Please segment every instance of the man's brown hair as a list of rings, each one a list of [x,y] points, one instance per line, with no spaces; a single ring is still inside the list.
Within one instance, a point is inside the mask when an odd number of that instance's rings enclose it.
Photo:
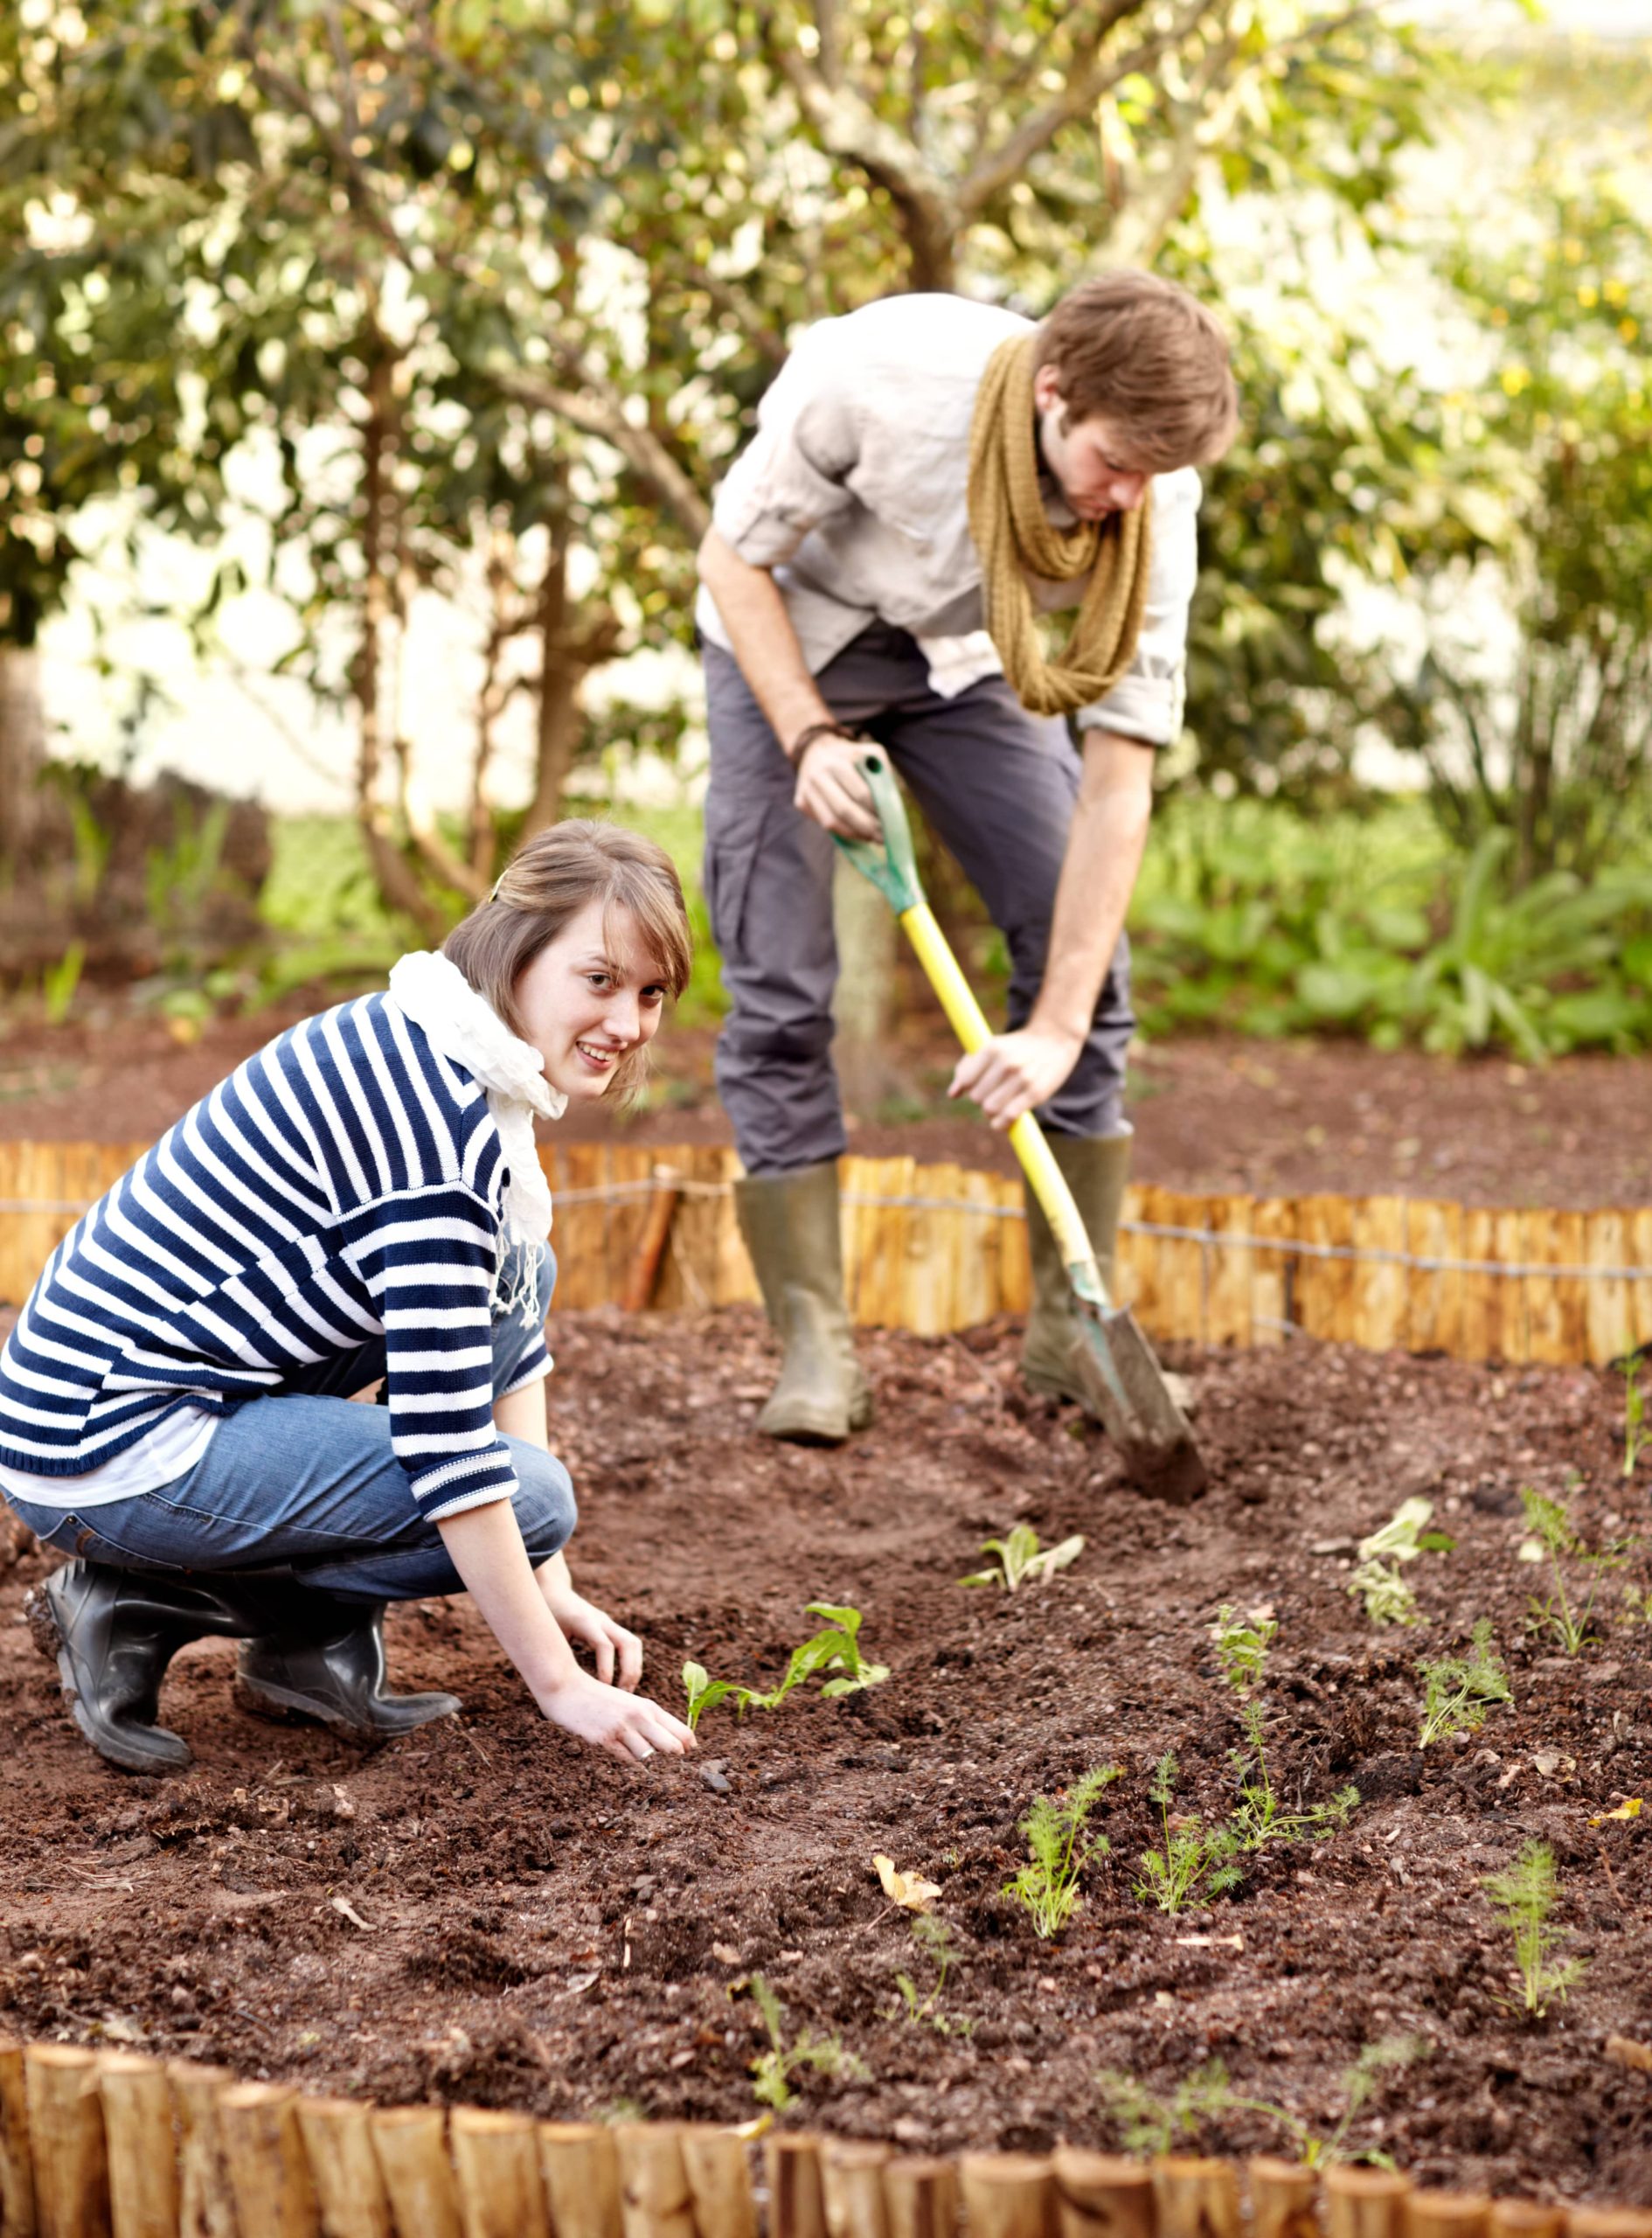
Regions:
[[[524,843],[498,879],[489,899],[479,905],[448,935],[442,951],[514,1033],[522,1031],[514,996],[518,977],[549,942],[592,901],[603,904],[606,930],[620,911],[628,914],[661,980],[673,997],[679,995],[690,977],[691,936],[678,873],[665,850],[638,832],[598,821],[571,818],[543,830]],[[646,1073],[648,1051],[644,1045],[628,1053],[616,1067],[609,1093],[623,1101],[636,1094]]]
[[[1219,458],[1232,441],[1238,424],[1238,402],[1225,335],[1214,316],[1180,285],[1144,271],[1122,269],[1080,283],[1060,301],[1040,325],[1036,365],[1055,369],[1067,419],[1076,422],[1100,414],[1128,444],[1132,463],[1159,473]]]

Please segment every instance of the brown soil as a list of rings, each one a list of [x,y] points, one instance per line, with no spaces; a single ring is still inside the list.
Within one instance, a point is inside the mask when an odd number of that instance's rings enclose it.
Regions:
[[[1282,1044],[1207,1037],[1151,1045],[1134,1061],[1130,1093],[1140,1178],[1175,1188],[1276,1193],[1396,1192],[1482,1204],[1579,1208],[1652,1201],[1652,1058],[1572,1057],[1538,1071],[1498,1060],[1454,1062],[1336,1042]],[[180,1047],[162,1018],[109,1010],[53,1031],[14,1016],[0,1044],[0,1138],[149,1141],[253,1050],[305,1011],[302,1003],[251,1019],[213,1021],[197,1042]],[[913,1021],[905,1061],[915,1096],[900,1121],[867,1116],[851,1127],[852,1150],[1013,1171],[1009,1145],[967,1110],[944,1102],[953,1056],[941,1028],[922,1017]],[[559,1122],[558,1139],[698,1144],[731,1139],[711,1079],[711,1032],[669,1026],[656,1046],[656,1072],[649,1108],[629,1117],[594,1109]]]
[[[731,2120],[753,2113],[749,2065],[763,2043],[750,1977],[773,1984],[793,2030],[840,2036],[864,2075],[801,2075],[794,2121],[941,2149],[1115,2141],[1095,2076],[1124,2069],[1159,2093],[1219,2058],[1240,2090],[1328,2130],[1360,2048],[1399,2035],[1423,2040],[1426,2056],[1380,2081],[1351,2142],[1388,2151],[1422,2180],[1652,2203],[1652,2082],[1604,2057],[1608,2034],[1652,2040],[1652,1841],[1644,1818],[1597,1819],[1652,1784],[1652,1632],[1619,1620],[1623,1581],[1649,1582],[1647,1547],[1607,1580],[1602,1639],[1570,1661],[1523,1627],[1535,1572],[1516,1562],[1521,1485],[1566,1491],[1592,1535],[1641,1528],[1645,1482],[1622,1483],[1618,1380],[1584,1371],[1504,1371],[1312,1345],[1246,1354],[1185,1352],[1214,1484],[1197,1508],[1168,1512],[1121,1487],[1107,1444],[1068,1412],[1022,1397],[1008,1325],[945,1340],[877,1335],[864,1342],[880,1424],[842,1454],[767,1447],[749,1429],[773,1353],[754,1315],[665,1322],[556,1316],[555,1427],[585,1505],[574,1562],[586,1588],[648,1637],[654,1685],[669,1701],[685,1657],[746,1681],[772,1678],[816,1598],[857,1603],[890,1680],[871,1692],[704,1721],[700,1757],[626,1771],[544,1725],[466,1602],[412,1604],[390,1620],[396,1681],[460,1691],[465,1716],[364,1758],[316,1729],[255,1725],[232,1706],[225,1647],[186,1651],[163,1706],[197,1754],[193,1773],[170,1783],[125,1778],[89,1755],[17,1614],[44,1561],[27,1553],[0,1582],[0,1724],[10,1740],[0,1878],[0,2028],[191,2054],[316,2089]],[[1364,1798],[1348,1827],[1322,1843],[1278,1842],[1249,1861],[1239,1894],[1170,1917],[1132,1894],[1156,1824],[1147,1792],[1153,1764],[1175,1751],[1181,1805],[1218,1818],[1233,1806],[1237,1714],[1215,1669],[1206,1628],[1221,1602],[1271,1608],[1281,1625],[1263,1697],[1274,1781],[1294,1804],[1354,1783]],[[1112,1851],[1085,1872],[1085,1906],[1060,1940],[1043,1943],[1005,1894],[1029,1803],[1101,1762],[1124,1768],[1095,1814]],[[1481,1885],[1535,1836],[1554,1846],[1565,1952],[1587,1971],[1542,2021],[1517,2012],[1511,1950]],[[1413,1565],[1427,1629],[1374,1631],[1345,1591],[1351,1542],[1421,1491],[1460,1543]],[[1452,1651],[1478,1615],[1493,1618],[1517,1696],[1472,1736],[1419,1749],[1417,1658]],[[957,1958],[939,2010],[954,2033],[902,2018],[895,1974],[933,1975],[871,1868],[877,1851],[938,1882]],[[957,1586],[983,1538],[1014,1520],[1091,1539],[1075,1568],[1013,1597]],[[1204,2121],[1203,2146],[1235,2154],[1288,2143],[1272,2115],[1233,2110]]]

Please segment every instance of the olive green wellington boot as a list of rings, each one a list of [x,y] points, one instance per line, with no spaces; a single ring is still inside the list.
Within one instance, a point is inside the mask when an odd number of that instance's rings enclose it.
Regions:
[[[837,1444],[872,1420],[871,1396],[854,1352],[843,1291],[836,1164],[832,1160],[773,1177],[741,1178],[734,1185],[739,1227],[757,1276],[769,1322],[784,1345],[784,1359],[779,1380],[758,1419],[757,1428],[766,1435],[806,1444]]]
[[[1025,1192],[1034,1294],[1023,1352],[1023,1376],[1033,1391],[1086,1403],[1086,1396],[1071,1367],[1070,1356],[1079,1326],[1068,1276],[1049,1225],[1030,1187]],[[1132,1136],[1127,1133],[1101,1139],[1049,1134],[1050,1148],[1072,1193],[1110,1296],[1114,1285],[1118,1227],[1130,1166]]]

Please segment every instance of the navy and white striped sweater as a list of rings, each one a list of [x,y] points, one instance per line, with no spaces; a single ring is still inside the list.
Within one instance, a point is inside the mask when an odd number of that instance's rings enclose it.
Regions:
[[[420,1512],[434,1519],[516,1491],[511,1460],[492,1422],[490,1297],[500,1260],[507,1168],[483,1089],[383,994],[371,994],[302,1022],[262,1049],[194,1107],[78,1222],[51,1257],[0,1356],[0,1461],[45,1477],[82,1472],[110,1459],[184,1403],[220,1414],[279,1387],[293,1370],[385,1334],[392,1442]],[[542,1338],[514,1379],[519,1389],[547,1371]]]

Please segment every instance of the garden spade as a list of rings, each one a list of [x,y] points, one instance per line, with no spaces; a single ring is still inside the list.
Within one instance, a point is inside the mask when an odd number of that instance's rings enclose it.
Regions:
[[[1180,1505],[1198,1497],[1208,1482],[1204,1462],[1149,1343],[1129,1311],[1110,1301],[1075,1201],[1035,1117],[1027,1112],[1009,1129],[1009,1139],[1058,1241],[1077,1303],[1081,1333],[1075,1341],[1072,1365],[1089,1399],[1088,1410],[1101,1421],[1141,1489]],[[883,844],[837,838],[836,844],[890,902],[966,1052],[973,1053],[990,1038],[987,1022],[923,894],[901,796],[886,756],[871,747],[857,758],[882,827]]]

